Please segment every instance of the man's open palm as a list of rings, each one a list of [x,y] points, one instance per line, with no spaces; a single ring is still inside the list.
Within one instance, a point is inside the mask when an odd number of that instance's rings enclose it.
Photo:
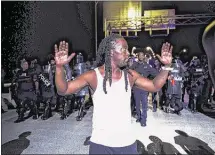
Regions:
[[[75,55],[75,53],[72,53],[69,57],[68,54],[68,43],[64,41],[61,41],[59,47],[59,49],[55,43],[55,58],[56,66],[62,66],[70,62],[71,60]]]
[[[170,43],[167,43],[167,42],[163,44],[162,47],[161,52],[161,56],[157,55],[157,56],[161,62],[165,65],[170,65],[172,62],[172,54],[173,46],[170,45]]]

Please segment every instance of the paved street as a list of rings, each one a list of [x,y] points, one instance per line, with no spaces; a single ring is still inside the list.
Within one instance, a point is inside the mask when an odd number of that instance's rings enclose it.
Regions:
[[[23,122],[17,124],[13,123],[17,116],[15,110],[10,110],[2,115],[2,150],[7,153],[9,150],[24,154],[88,154],[89,145],[84,145],[85,139],[91,135],[91,125],[93,108],[91,107],[84,118],[81,122],[77,122],[75,118],[77,112],[72,113],[66,120],[60,120],[60,115],[54,112],[54,116],[44,122],[42,119],[34,120],[30,118]],[[153,151],[153,146],[158,146],[157,152],[164,154],[180,152],[182,154],[186,154],[185,150],[194,154],[196,149],[199,153],[201,150],[212,152],[215,150],[215,119],[200,113],[192,114],[188,110],[183,110],[181,116],[166,114],[159,110],[158,112],[154,113],[150,110],[148,110],[148,120],[147,127],[142,127],[134,121],[135,119],[132,120],[133,124],[134,133],[138,140],[138,150],[141,152],[148,152]]]

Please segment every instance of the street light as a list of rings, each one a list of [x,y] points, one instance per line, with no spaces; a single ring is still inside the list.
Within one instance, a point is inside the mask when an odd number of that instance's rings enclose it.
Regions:
[[[187,54],[188,53],[188,49],[186,48],[182,48],[180,52],[179,51],[179,55],[183,54]]]
[[[186,53],[187,51],[187,49],[183,49],[183,53]]]

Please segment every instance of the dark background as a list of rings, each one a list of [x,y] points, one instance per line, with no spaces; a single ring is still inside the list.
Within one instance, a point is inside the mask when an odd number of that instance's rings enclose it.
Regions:
[[[2,46],[2,65],[7,71],[7,78],[11,78],[10,71],[15,68],[18,61],[22,56],[37,56],[43,62],[48,54],[53,53],[53,45],[63,39],[70,43],[70,51],[77,52],[84,52],[85,59],[95,57],[95,47],[94,2],[78,2],[74,1],[58,2],[41,2],[37,1],[35,2],[31,1],[27,2],[10,2],[2,1]],[[126,38],[131,49],[133,46],[140,47],[144,47],[150,45],[158,54],[163,41],[170,41],[174,46],[174,53],[179,52],[183,47],[187,47],[189,50],[189,56],[205,54],[204,53],[201,42],[201,36],[206,25],[195,25],[191,26],[179,26],[174,30],[170,31],[170,35],[167,37],[161,37],[151,38],[148,32],[142,32],[138,33],[139,38]],[[142,10],[155,9],[176,9],[176,15],[184,14],[210,13],[215,11],[214,6],[214,2],[187,2],[142,2]],[[98,44],[104,36],[103,29],[103,25],[102,2],[98,2]]]

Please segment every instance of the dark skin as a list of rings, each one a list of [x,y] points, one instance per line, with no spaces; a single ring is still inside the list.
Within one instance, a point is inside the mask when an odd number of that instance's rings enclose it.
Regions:
[[[138,60],[139,62],[143,62],[145,57],[143,52],[139,52],[138,56]]]
[[[64,95],[75,93],[82,89],[83,87],[88,86],[95,92],[97,85],[97,78],[96,74],[94,70],[86,72],[78,77],[72,81],[66,82],[64,72],[63,65],[69,62],[75,55],[75,54],[68,55],[68,43],[61,41],[58,49],[57,45],[55,45],[55,50],[56,72],[56,77],[55,81],[57,88],[59,94]],[[122,72],[120,68],[126,65],[128,60],[129,55],[127,42],[123,39],[119,39],[113,44],[113,48],[111,51],[111,55],[112,77],[112,83],[119,81],[122,75]],[[165,83],[168,76],[168,71],[162,71],[152,80],[143,77],[134,70],[129,70],[128,79],[129,77],[129,83],[131,87],[135,86],[146,91],[155,92],[162,88]],[[164,43],[162,49],[161,56],[157,55],[161,62],[166,65],[171,65],[172,59],[172,46],[168,43]],[[98,68],[101,74],[104,78],[105,73],[104,65]]]

